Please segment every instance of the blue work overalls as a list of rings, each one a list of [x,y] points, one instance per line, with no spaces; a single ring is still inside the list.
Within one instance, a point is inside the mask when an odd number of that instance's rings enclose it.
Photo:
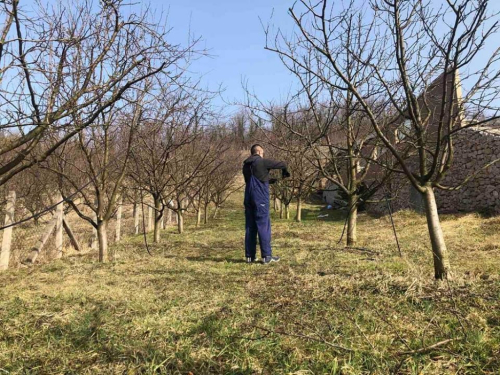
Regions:
[[[246,184],[244,201],[246,226],[245,243],[245,249],[246,257],[255,259],[256,253],[257,234],[258,234],[262,258],[272,255],[271,246],[271,227],[269,207],[269,181],[262,182],[253,175],[253,167],[254,163],[250,166],[251,172],[250,180]]]

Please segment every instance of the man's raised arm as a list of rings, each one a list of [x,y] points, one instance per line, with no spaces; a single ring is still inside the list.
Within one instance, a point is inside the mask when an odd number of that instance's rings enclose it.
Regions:
[[[283,178],[286,178],[290,176],[290,173],[288,172],[287,165],[285,162],[273,160],[274,159],[263,159],[264,164],[265,166],[268,170],[275,169],[281,169]]]

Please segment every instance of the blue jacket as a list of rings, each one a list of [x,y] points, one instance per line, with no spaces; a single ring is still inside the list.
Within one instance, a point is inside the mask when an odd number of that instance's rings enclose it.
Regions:
[[[286,163],[278,161],[271,159],[267,159],[263,158],[259,155],[252,155],[244,161],[243,168],[243,173],[245,181],[248,185],[253,170],[253,176],[257,178],[260,181],[264,183],[269,181],[269,171],[273,169],[280,169],[283,171],[283,175],[287,177],[288,172]]]

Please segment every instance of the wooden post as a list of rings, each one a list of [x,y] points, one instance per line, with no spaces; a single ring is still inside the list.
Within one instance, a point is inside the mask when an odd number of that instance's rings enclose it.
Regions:
[[[0,271],[8,269],[10,257],[10,253],[12,240],[12,236],[13,226],[8,228],[4,229],[3,233],[2,244],[0,255]],[[14,221],[16,195],[15,191],[9,191],[7,198],[6,209],[6,214],[4,224],[6,226],[12,224]]]
[[[139,234],[139,222],[140,224],[139,215],[139,205],[136,203],[134,203],[134,234]]]
[[[63,215],[64,217],[62,196],[58,195],[56,199],[59,203],[56,207],[56,220],[55,235],[56,259],[61,258],[63,254]]]
[[[54,217],[48,224],[46,228],[48,228],[47,229],[40,238],[37,243],[32,249],[31,253],[23,263],[32,264],[34,263],[40,254],[41,251],[50,236],[54,229],[56,225],[57,221],[57,217]]]
[[[148,210],[147,227],[147,232],[150,232],[152,230],[153,224],[153,209],[152,207],[148,205]]]
[[[121,196],[118,201],[118,205],[116,217],[116,227],[115,240],[117,243],[120,242],[121,236],[121,229],[122,209],[123,204],[122,206],[123,201]]]
[[[70,239],[70,241],[75,250],[80,251],[82,250],[76,237],[71,229],[68,222],[67,222],[66,218],[63,218],[63,226],[67,234]]]

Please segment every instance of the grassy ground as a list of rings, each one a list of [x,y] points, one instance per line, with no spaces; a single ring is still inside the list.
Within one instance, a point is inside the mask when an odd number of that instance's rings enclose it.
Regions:
[[[411,212],[398,212],[395,218],[404,258],[399,257],[388,218],[359,217],[359,249],[345,249],[337,243],[344,222],[331,210],[328,217],[317,219],[321,206],[307,205],[303,224],[273,218],[274,252],[282,257],[282,262],[268,266],[243,264],[243,213],[238,195],[221,213],[221,218],[206,226],[194,228],[189,221],[185,235],[164,234],[161,245],[151,246],[152,258],[147,254],[139,235],[114,246],[118,261],[111,264],[97,264],[94,253],[70,257],[32,268],[8,271],[0,275],[0,373],[25,374],[47,373],[56,374],[350,374],[500,374],[500,218],[483,218],[474,214],[443,217],[443,224],[455,277],[450,283],[433,283],[432,261],[424,218]]]

